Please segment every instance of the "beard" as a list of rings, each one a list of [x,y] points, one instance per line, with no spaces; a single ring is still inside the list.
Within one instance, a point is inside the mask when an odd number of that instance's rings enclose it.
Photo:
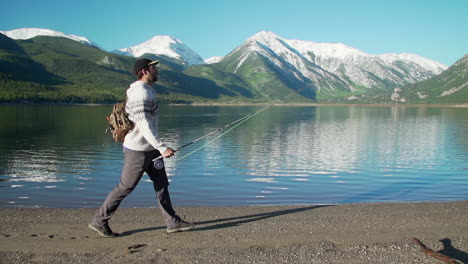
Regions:
[[[149,81],[154,82],[156,82],[158,79],[157,73],[153,73],[155,74],[151,74],[149,77]]]

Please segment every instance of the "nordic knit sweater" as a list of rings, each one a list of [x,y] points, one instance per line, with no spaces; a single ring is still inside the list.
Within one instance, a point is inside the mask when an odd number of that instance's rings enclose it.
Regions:
[[[129,119],[134,122],[135,126],[125,137],[123,146],[128,149],[138,151],[151,151],[157,149],[162,154],[167,148],[162,140],[160,139],[158,131],[158,106],[155,92],[151,86],[141,81],[137,81],[132,83],[127,91],[127,96],[126,111],[129,115]]]

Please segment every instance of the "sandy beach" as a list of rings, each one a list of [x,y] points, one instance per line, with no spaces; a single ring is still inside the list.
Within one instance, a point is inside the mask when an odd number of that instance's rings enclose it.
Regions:
[[[171,234],[167,234],[159,210],[155,208],[120,208],[109,223],[114,230],[122,235],[117,238],[103,238],[87,228],[95,209],[0,209],[0,263],[445,263],[422,253],[420,247],[410,239],[416,237],[430,248],[451,257],[459,263],[468,263],[468,201],[448,202],[395,203],[294,206],[235,207],[203,207],[177,208],[178,214],[187,216],[187,220],[197,222],[197,226],[192,231]]]

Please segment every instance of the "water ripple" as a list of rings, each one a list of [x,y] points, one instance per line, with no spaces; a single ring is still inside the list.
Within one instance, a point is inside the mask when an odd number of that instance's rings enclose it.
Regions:
[[[171,184],[171,193],[176,206],[319,204],[394,201],[439,201],[468,199],[468,143],[465,136],[468,126],[468,109],[412,107],[273,107],[195,153],[181,160],[176,159],[191,152],[208,141],[199,142],[177,153],[175,158],[166,159],[166,167]],[[78,110],[70,106],[21,106],[16,125],[13,121],[0,128],[0,145],[4,151],[0,154],[0,207],[97,207],[119,180],[123,162],[122,146],[103,134],[105,126],[101,118],[109,112],[109,107],[83,107]],[[170,146],[177,147],[257,109],[256,107],[214,107],[162,106],[161,125],[161,135]],[[133,194],[124,201],[123,206],[156,206],[152,183],[146,175]],[[0,116],[7,111],[19,111],[13,106],[0,106]],[[36,116],[38,120],[50,120],[50,122],[36,122],[28,116]]]

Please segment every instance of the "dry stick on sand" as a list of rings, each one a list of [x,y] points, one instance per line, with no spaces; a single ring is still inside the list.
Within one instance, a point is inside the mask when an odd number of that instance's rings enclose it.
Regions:
[[[412,238],[412,239],[415,243],[421,247],[423,253],[424,253],[429,256],[431,256],[438,259],[443,261],[449,264],[459,264],[458,262],[451,258],[443,254],[436,252],[429,248],[425,245],[417,238]]]

